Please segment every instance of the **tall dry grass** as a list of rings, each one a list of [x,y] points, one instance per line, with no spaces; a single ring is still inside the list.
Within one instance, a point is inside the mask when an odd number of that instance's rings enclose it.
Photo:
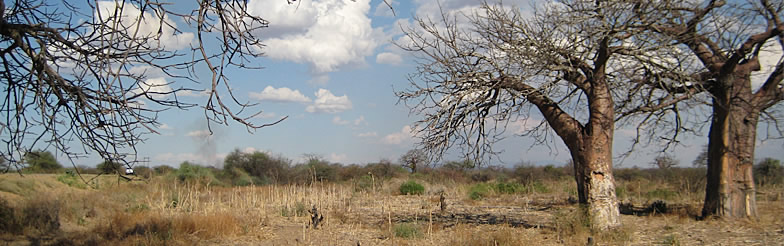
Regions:
[[[372,181],[370,188],[357,189],[355,182],[331,183],[317,182],[305,185],[278,185],[223,187],[194,182],[179,182],[158,176],[149,182],[117,182],[116,177],[102,177],[94,180],[98,189],[79,189],[57,182],[54,176],[36,176],[32,181],[3,177],[0,181],[0,197],[12,197],[7,206],[21,211],[33,197],[40,197],[43,211],[59,211],[60,228],[46,233],[63,235],[66,244],[91,245],[156,245],[231,244],[235,242],[273,242],[277,244],[291,244],[295,241],[273,241],[285,237],[296,237],[302,244],[343,244],[339,236],[361,237],[363,241],[397,245],[478,245],[585,244],[588,237],[605,244],[623,244],[637,236],[633,232],[643,230],[632,223],[626,223],[619,230],[599,233],[589,230],[581,214],[574,211],[575,206],[558,202],[546,211],[537,213],[538,209],[547,208],[546,202],[565,201],[576,196],[574,181],[565,175],[539,180],[497,176],[479,181],[441,179],[421,174],[406,177]],[[691,189],[695,181],[664,182],[660,179],[639,178],[634,174],[617,180],[619,199],[641,205],[663,199],[672,204],[687,203],[700,205],[701,189]],[[439,195],[444,193],[449,207],[446,213],[469,212],[477,208],[490,209],[494,207],[521,209],[525,215],[536,214],[545,228],[514,228],[503,225],[477,225],[458,222],[454,224],[433,222],[432,215],[440,213]],[[325,217],[325,230],[307,230],[308,212],[314,205]],[[400,196],[399,186],[412,178],[426,187],[423,195]],[[760,201],[777,200],[784,190],[768,186],[760,188]],[[472,188],[478,184],[497,186],[485,198],[478,200],[471,199]],[[415,217],[413,221],[398,221],[401,216]],[[318,241],[325,238],[335,241]]]

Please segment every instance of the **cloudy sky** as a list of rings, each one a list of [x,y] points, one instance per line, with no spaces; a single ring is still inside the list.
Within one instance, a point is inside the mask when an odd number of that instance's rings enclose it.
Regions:
[[[411,134],[411,125],[419,116],[410,115],[407,106],[398,103],[393,91],[405,89],[408,84],[406,75],[415,71],[415,65],[410,56],[389,42],[400,38],[400,27],[410,25],[413,15],[436,16],[440,7],[449,10],[469,10],[478,6],[479,0],[388,0],[395,13],[381,0],[302,0],[290,5],[284,0],[249,0],[250,11],[270,21],[270,27],[261,32],[266,56],[253,62],[265,69],[246,71],[232,71],[230,78],[236,96],[241,100],[260,104],[256,109],[264,111],[253,121],[257,123],[270,123],[287,116],[286,120],[274,126],[260,129],[249,133],[245,127],[233,122],[226,126],[213,126],[213,135],[208,134],[203,111],[197,108],[186,111],[168,111],[160,114],[160,135],[147,135],[149,140],[138,148],[140,158],[149,157],[152,165],[165,164],[175,166],[185,160],[206,165],[219,165],[225,155],[235,149],[246,151],[265,151],[297,161],[305,154],[317,154],[333,162],[365,164],[385,158],[395,161],[416,143]],[[513,137],[497,145],[496,149],[505,151],[493,164],[512,165],[524,161],[561,164],[569,159],[568,152],[558,138],[549,147],[534,145],[532,140],[520,137]],[[707,137],[686,138],[685,145],[672,153],[685,165],[689,165],[707,142]],[[166,28],[162,28],[169,36],[162,44],[174,49],[183,48],[194,38],[192,33],[173,34]],[[624,166],[648,166],[657,150],[642,150],[619,165]],[[781,142],[766,142],[759,144],[758,158],[773,156],[781,151]],[[151,76],[143,90],[167,90],[161,86],[173,78]],[[628,137],[618,130],[615,152],[619,153],[627,149]],[[184,98],[192,102],[203,103],[208,99],[200,93],[190,93]],[[511,132],[519,132],[537,121],[512,124]],[[508,5],[517,5],[524,9],[530,5],[525,1],[504,1]],[[79,164],[94,165],[100,161],[89,157]],[[147,26],[141,30],[158,31],[159,26]],[[175,25],[179,20],[169,17]]]

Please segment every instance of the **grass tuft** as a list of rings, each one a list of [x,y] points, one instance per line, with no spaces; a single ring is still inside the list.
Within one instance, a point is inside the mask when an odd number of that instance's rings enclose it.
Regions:
[[[423,236],[422,230],[421,230],[420,226],[417,225],[413,223],[401,223],[403,224],[398,224],[393,227],[393,229],[395,237],[405,238],[409,239],[414,238],[419,238]]]

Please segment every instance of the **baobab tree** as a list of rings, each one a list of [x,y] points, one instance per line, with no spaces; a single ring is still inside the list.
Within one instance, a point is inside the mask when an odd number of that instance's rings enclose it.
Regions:
[[[411,170],[412,173],[416,173],[420,169],[428,166],[429,162],[427,154],[423,150],[419,149],[411,149],[404,154],[400,158],[401,165]]]
[[[93,152],[108,160],[135,153],[135,146],[144,140],[144,134],[154,133],[161,124],[157,119],[158,113],[170,109],[180,109],[201,106],[209,123],[225,124],[234,121],[253,129],[270,125],[251,122],[254,112],[249,112],[250,104],[238,101],[232,94],[228,80],[230,68],[255,68],[248,63],[261,55],[263,46],[257,37],[258,31],[268,25],[267,21],[248,12],[247,1],[217,0],[191,1],[192,8],[186,10],[188,3],[179,3],[176,8],[166,1],[70,1],[19,0],[0,2],[0,57],[3,63],[0,73],[5,94],[0,105],[0,134],[5,147],[0,154],[14,166],[25,153],[38,146],[52,147],[71,158]],[[201,103],[185,101],[186,96],[202,93],[207,99]],[[195,85],[205,82],[200,89]]]
[[[709,128],[707,154],[707,184],[703,215],[737,218],[757,217],[753,172],[754,152],[758,134],[757,127],[761,119],[768,122],[767,137],[782,137],[780,107],[774,107],[784,99],[784,26],[781,21],[784,5],[782,1],[755,0],[730,2],[713,0],[709,1],[659,1],[659,6],[640,12],[653,13],[662,17],[658,22],[644,27],[654,35],[659,35],[661,40],[670,40],[684,51],[683,55],[697,61],[701,66],[693,70],[694,83],[678,87],[665,88],[674,94],[687,90],[701,92],[704,96],[692,97],[689,101],[704,99],[704,103],[710,106]],[[762,66],[762,59],[773,61],[775,66],[767,68]],[[645,83],[654,87],[661,87],[654,83]],[[754,79],[759,74],[758,84]]]
[[[612,167],[612,146],[615,121],[615,104],[616,94],[647,93],[647,89],[633,90],[632,85],[650,72],[675,75],[659,78],[670,85],[685,84],[692,78],[680,76],[686,69],[677,65],[687,63],[679,59],[671,45],[646,36],[638,27],[654,23],[658,16],[635,14],[635,10],[654,4],[646,1],[567,1],[550,2],[530,16],[522,15],[518,8],[484,4],[480,10],[469,15],[443,13],[436,22],[427,17],[417,17],[416,27],[405,30],[406,40],[398,42],[400,47],[411,52],[418,58],[418,71],[410,76],[411,88],[397,93],[398,97],[410,107],[412,112],[423,115],[416,125],[421,144],[432,156],[439,157],[448,149],[459,145],[467,156],[479,161],[495,153],[491,146],[503,137],[508,125],[522,119],[533,120],[530,109],[536,108],[543,117],[542,124],[523,134],[543,141],[553,132],[564,142],[573,158],[579,201],[587,206],[594,227],[600,229],[612,228],[620,224]],[[647,98],[657,97],[660,103],[668,103],[674,99],[665,93],[648,93]],[[461,21],[460,16],[467,16],[466,22]]]

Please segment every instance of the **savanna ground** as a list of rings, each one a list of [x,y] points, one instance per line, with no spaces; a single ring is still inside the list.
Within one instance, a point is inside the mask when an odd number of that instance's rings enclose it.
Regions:
[[[133,181],[118,180],[117,176],[103,175],[85,184],[78,176],[63,174],[1,174],[0,182],[0,244],[9,245],[563,245],[586,245],[590,239],[595,245],[784,245],[784,190],[780,184],[760,186],[758,193],[759,219],[728,222],[712,218],[698,220],[704,186],[703,169],[650,170],[624,169],[616,171],[618,197],[623,204],[622,227],[608,232],[593,232],[575,202],[575,183],[569,175],[550,175],[561,168],[528,167],[531,170],[516,171],[513,177],[495,174],[491,171],[458,174],[444,170],[413,174],[397,174],[387,178],[365,175],[338,182],[312,182],[296,185],[268,185],[233,187],[213,185],[209,182],[182,181],[165,174]],[[309,228],[310,210],[314,205],[325,218],[317,229]],[[400,185],[412,180],[424,187],[423,191],[415,187],[404,191],[418,194],[401,195]],[[443,194],[446,210],[441,210],[440,201]],[[83,175],[88,181],[95,175]]]

